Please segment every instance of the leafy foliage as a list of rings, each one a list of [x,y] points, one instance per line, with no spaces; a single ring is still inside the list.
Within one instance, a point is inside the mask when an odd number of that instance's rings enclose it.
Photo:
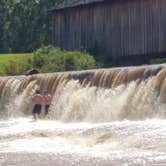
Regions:
[[[90,55],[87,53],[82,53],[78,51],[63,51],[59,48],[56,48],[52,46],[44,46],[40,48],[33,53],[33,67],[38,69],[42,72],[52,72],[77,70],[90,69],[98,67],[98,65],[94,58]]]
[[[50,18],[49,14],[47,10],[55,5],[59,0],[11,0],[0,0],[0,52],[31,52],[42,45],[43,44],[48,44],[50,41],[50,27],[52,26],[49,26],[50,22]]]
[[[63,71],[82,70],[96,68],[100,67],[100,66],[92,56],[87,53],[82,53],[78,51],[64,51],[59,48],[56,48],[52,46],[42,46],[42,47],[38,49],[31,54],[0,54],[0,75],[16,75],[25,74],[27,70],[34,68],[41,72],[56,72]]]

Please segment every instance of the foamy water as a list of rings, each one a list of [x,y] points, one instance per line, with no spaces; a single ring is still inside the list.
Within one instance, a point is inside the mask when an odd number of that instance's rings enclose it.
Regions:
[[[65,74],[56,74],[40,75],[25,77],[12,77],[0,79],[0,166],[43,166],[47,165],[52,166],[90,166],[95,165],[99,166],[140,165],[154,166],[158,165],[162,166],[166,166],[166,84],[166,69],[163,67],[151,68],[141,67],[133,69],[120,69],[100,71],[96,71],[89,73],[84,73],[83,78],[78,74],[69,77]],[[33,121],[32,114],[33,104],[31,98],[37,88],[42,90],[46,89],[53,95],[53,99],[48,116],[42,120]]]
[[[89,123],[69,123],[67,124],[58,122],[41,120],[33,122],[31,118],[19,118],[0,122],[0,164],[6,164],[4,163],[13,161],[11,165],[32,165],[36,164],[39,166],[47,155],[49,157],[45,161],[49,165],[92,165],[90,164],[99,165],[126,165],[147,165],[166,164],[166,121],[154,119],[155,120],[137,121],[127,121],[107,123],[99,123],[95,124]],[[25,160],[29,161],[26,163],[21,163]]]

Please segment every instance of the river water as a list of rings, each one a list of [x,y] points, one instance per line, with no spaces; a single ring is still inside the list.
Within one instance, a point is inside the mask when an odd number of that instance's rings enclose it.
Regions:
[[[18,166],[45,165],[107,165],[166,165],[166,121],[157,119],[142,121],[127,121],[107,123],[98,123],[94,124],[88,123],[70,123],[66,124],[58,122],[42,120],[35,122],[30,118],[18,118],[0,122],[0,126],[1,130],[0,135],[0,165],[14,165]]]
[[[118,79],[114,86],[109,87],[108,80],[108,72],[105,79],[100,73],[103,81],[97,81],[91,80],[93,84],[82,84],[77,80],[72,79],[67,81],[56,76],[58,83],[51,77],[44,78],[44,84],[42,81],[36,82],[37,76],[30,78],[14,78],[2,79],[0,83],[0,92],[1,96],[0,101],[0,166],[42,166],[46,165],[53,166],[67,166],[72,165],[76,166],[109,165],[117,166],[122,165],[126,166],[131,165],[143,165],[162,166],[166,165],[166,111],[165,99],[166,87],[166,70],[164,69],[158,73],[145,79],[138,80],[137,78],[126,83],[120,83]],[[32,108],[31,98],[38,84],[42,90],[46,88],[53,94],[53,99],[49,115],[45,118],[34,121],[31,114]],[[95,74],[95,78],[100,79]],[[43,79],[42,75],[39,79]],[[47,83],[50,78],[52,80]],[[107,83],[103,84],[107,79]]]

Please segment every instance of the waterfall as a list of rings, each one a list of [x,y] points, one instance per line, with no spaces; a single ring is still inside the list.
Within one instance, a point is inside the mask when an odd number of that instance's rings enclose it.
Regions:
[[[41,91],[46,90],[53,96],[50,112],[46,118],[48,119],[66,122],[102,122],[121,121],[126,119],[131,120],[142,120],[152,118],[165,118],[166,90],[166,70],[165,65],[160,65],[158,66],[143,66],[139,67],[117,68],[110,69],[92,70],[76,72],[53,73],[47,74],[40,74],[28,76],[2,77],[0,79],[0,114],[2,118],[5,118],[13,116],[26,116],[31,115],[33,106],[31,98],[38,87]]]
[[[166,109],[166,69],[165,65],[156,65],[154,66],[146,66],[121,68],[103,69],[72,72],[53,73],[32,75],[28,76],[0,77],[0,165],[25,166],[43,165],[58,166],[79,165],[83,166],[100,165],[143,165],[147,166],[152,165],[166,165]],[[42,109],[41,117],[36,121],[33,120],[32,113],[33,108],[32,97],[37,89],[43,91],[47,90],[53,97],[50,108],[49,115],[43,116],[44,109]]]

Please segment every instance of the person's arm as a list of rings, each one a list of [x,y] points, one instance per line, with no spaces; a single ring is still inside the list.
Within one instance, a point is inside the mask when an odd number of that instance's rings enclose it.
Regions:
[[[49,94],[49,103],[51,104],[53,98],[51,94]]]

